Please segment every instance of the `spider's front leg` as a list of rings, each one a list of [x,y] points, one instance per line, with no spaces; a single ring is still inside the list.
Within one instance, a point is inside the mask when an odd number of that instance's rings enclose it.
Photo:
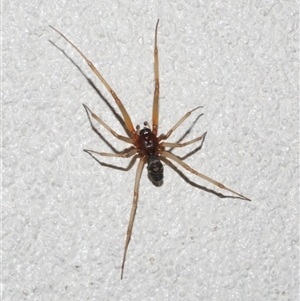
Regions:
[[[158,128],[159,108],[159,62],[158,55],[157,38],[157,34],[159,21],[158,19],[156,26],[155,33],[154,52],[154,62],[155,82],[155,88],[153,102],[152,122],[152,134],[157,135]]]
[[[120,110],[122,114],[127,128],[131,135],[131,136],[135,138],[137,134],[135,130],[130,117],[128,113],[123,104],[114,91],[107,82],[101,74],[93,64],[83,53],[78,47],[74,44],[63,34],[55,28],[53,26],[49,25],[49,26],[67,41],[81,56],[83,58],[94,73],[103,84],[109,92],[114,99]]]

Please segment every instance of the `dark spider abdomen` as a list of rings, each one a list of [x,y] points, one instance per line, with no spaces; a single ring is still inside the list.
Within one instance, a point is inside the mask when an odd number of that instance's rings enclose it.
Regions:
[[[147,162],[148,164],[147,168],[148,170],[148,175],[150,178],[150,180],[156,184],[159,184],[163,179],[163,166],[158,156],[154,155],[150,155],[148,158]]]

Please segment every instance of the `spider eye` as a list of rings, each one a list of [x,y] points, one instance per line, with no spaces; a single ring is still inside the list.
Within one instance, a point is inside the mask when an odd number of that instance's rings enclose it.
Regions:
[[[148,170],[148,175],[153,184],[161,186],[160,185],[162,184],[163,176],[163,166],[158,156],[154,155],[150,155],[147,162],[148,164],[147,168]]]
[[[150,137],[151,133],[151,130],[147,128],[143,128],[140,132],[140,136],[141,136],[145,137],[143,138]]]

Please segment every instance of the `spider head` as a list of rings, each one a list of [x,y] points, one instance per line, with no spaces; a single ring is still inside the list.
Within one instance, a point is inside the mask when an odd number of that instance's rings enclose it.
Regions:
[[[137,146],[140,152],[141,153],[149,155],[155,154],[157,152],[158,144],[158,138],[153,134],[149,128],[144,127],[139,133],[139,137],[137,142]]]
[[[139,131],[139,135],[143,137],[144,137],[145,141],[147,138],[149,141],[151,136],[151,132],[150,128],[146,127],[145,127]]]
[[[150,155],[148,158],[147,162],[148,164],[147,168],[148,170],[148,176],[151,182],[156,186],[161,186],[163,182],[163,166],[158,156],[156,155]]]

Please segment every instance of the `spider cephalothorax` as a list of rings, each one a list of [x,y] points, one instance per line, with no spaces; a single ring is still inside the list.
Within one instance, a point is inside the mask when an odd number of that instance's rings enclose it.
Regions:
[[[185,163],[178,157],[170,152],[165,150],[166,147],[174,148],[181,147],[192,144],[198,141],[204,140],[206,133],[185,143],[177,143],[161,142],[167,140],[171,135],[190,115],[194,111],[200,107],[195,108],[187,113],[164,135],[157,136],[158,132],[159,77],[158,58],[157,35],[159,19],[155,27],[154,50],[154,60],[155,88],[153,101],[152,122],[152,132],[148,123],[145,123],[146,127],[139,131],[134,129],[131,119],[124,106],[116,94],[93,64],[73,43],[57,30],[51,26],[49,26],[58,33],[69,43],[76,49],[99,79],[104,85],[110,93],[116,102],[123,116],[126,128],[129,133],[129,138],[118,134],[100,118],[95,114],[85,105],[84,106],[87,111],[96,120],[102,125],[113,135],[118,139],[128,143],[132,144],[132,147],[121,153],[107,153],[90,150],[85,150],[86,152],[108,157],[116,157],[127,158],[137,154],[140,158],[136,173],[133,201],[129,220],[121,270],[121,280],[123,275],[127,251],[131,237],[137,206],[140,180],[143,168],[146,163],[150,180],[158,186],[162,183],[163,177],[163,166],[160,160],[161,156],[167,163],[169,158],[190,172],[201,178],[206,180],[222,189],[226,190],[236,195],[240,198],[249,201],[250,199],[226,187],[222,184],[203,174],[198,172]]]
[[[151,155],[158,154],[160,150],[159,147],[158,139],[156,135],[152,133],[152,131],[148,128],[144,127],[141,131],[140,129],[138,140],[137,138],[137,143],[136,147],[138,148],[140,154],[143,155]]]

